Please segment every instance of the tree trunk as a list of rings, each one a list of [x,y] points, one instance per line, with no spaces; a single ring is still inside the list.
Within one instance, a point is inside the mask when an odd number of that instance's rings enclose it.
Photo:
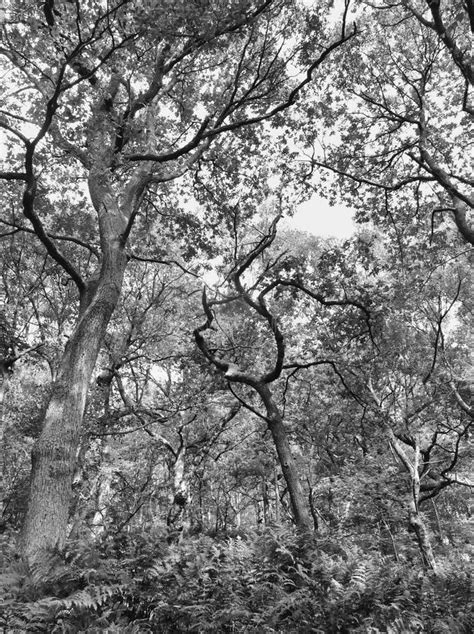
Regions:
[[[415,534],[418,547],[420,551],[424,566],[436,571],[436,564],[428,532],[423,519],[419,512],[420,494],[420,473],[419,469],[421,461],[421,453],[419,439],[416,439],[413,447],[413,454],[411,458],[406,453],[399,440],[395,435],[391,427],[387,427],[386,430],[388,434],[391,446],[410,476],[409,522],[409,527]]]
[[[277,467],[275,463],[274,468],[274,480],[275,502],[275,520],[276,524],[280,524],[280,500],[279,489],[278,478]]]
[[[434,556],[428,531],[422,517],[419,513],[412,509],[410,512],[409,523],[410,528],[414,531],[424,566],[436,572],[437,568],[436,562]]]
[[[292,455],[286,431],[282,417],[277,407],[274,402],[270,391],[267,385],[261,385],[258,390],[266,408],[268,427],[272,435],[282,471],[289,493],[295,523],[298,528],[304,531],[311,531],[312,523],[309,513],[304,494],[298,474],[296,465]]]
[[[263,521],[265,526],[268,526],[269,522],[269,506],[268,489],[268,485],[264,476],[261,485],[262,494],[263,516]]]
[[[182,442],[175,455],[175,461],[173,465],[173,484],[171,496],[171,506],[168,515],[167,524],[172,534],[170,536],[171,541],[176,541],[183,536],[188,528],[188,523],[186,520],[186,513],[189,500],[189,489],[185,471],[186,447],[186,440],[182,437]]]
[[[6,454],[5,435],[6,427],[5,404],[5,396],[8,391],[9,385],[9,381],[8,370],[3,360],[0,360],[0,524],[2,523],[6,491],[6,477],[5,460]]]
[[[123,249],[116,248],[115,258],[105,257],[97,287],[87,307],[79,318],[75,329],[65,349],[44,418],[42,432],[32,451],[32,472],[28,506],[22,537],[24,555],[29,562],[35,562],[44,551],[62,548],[66,539],[70,505],[72,500],[72,482],[80,439],[82,421],[90,379],[107,326],[119,299],[126,259]]]
[[[273,419],[268,424],[274,442],[290,497],[295,523],[298,528],[305,530],[310,530],[312,524],[307,507],[303,490],[298,475],[295,463],[292,456],[285,428],[280,416],[278,419]]]

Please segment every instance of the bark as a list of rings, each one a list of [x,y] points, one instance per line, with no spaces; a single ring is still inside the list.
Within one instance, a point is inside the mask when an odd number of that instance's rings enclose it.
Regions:
[[[66,537],[70,506],[72,499],[72,482],[80,440],[81,428],[89,384],[101,344],[110,318],[118,302],[125,263],[124,255],[117,262],[117,268],[104,275],[90,304],[80,319],[66,347],[45,415],[41,434],[32,451],[32,474],[28,505],[23,534],[23,553],[31,563],[37,558],[41,551],[63,547]]]
[[[260,385],[258,391],[266,407],[268,425],[277,453],[284,478],[287,486],[292,508],[294,520],[297,527],[303,531],[308,531],[312,530],[312,523],[299,477],[295,461],[292,455],[286,430],[282,417],[273,399],[270,391],[267,385]]]
[[[285,354],[285,344],[283,334],[274,315],[269,311],[265,302],[265,296],[281,282],[268,284],[261,292],[256,301],[245,289],[241,281],[241,277],[258,257],[271,245],[276,235],[276,226],[281,216],[277,216],[271,225],[268,232],[255,248],[240,262],[231,277],[236,291],[250,309],[266,322],[274,339],[276,350],[276,359],[272,368],[261,376],[256,376],[242,371],[236,364],[217,357],[215,351],[211,351],[201,333],[211,327],[214,317],[204,289],[202,299],[206,322],[194,330],[195,341],[203,354],[217,369],[224,373],[224,377],[231,383],[237,383],[248,385],[259,394],[266,411],[265,418],[275,446],[282,471],[289,493],[295,525],[303,532],[311,531],[312,524],[302,487],[298,475],[297,467],[292,455],[282,415],[274,400],[269,385],[281,376]]]
[[[23,554],[30,563],[37,561],[44,552],[62,548],[66,539],[72,495],[72,483],[80,442],[82,422],[90,380],[107,327],[119,299],[127,260],[122,237],[126,228],[126,219],[111,191],[105,171],[91,171],[89,189],[98,217],[101,237],[102,263],[99,273],[86,287],[81,298],[81,308],[76,326],[66,346],[43,420],[42,432],[32,451],[32,473],[27,512],[22,535]]]
[[[457,228],[466,241],[473,245],[474,245],[474,225],[469,222],[469,210],[468,205],[454,196],[452,196],[454,207],[454,217]]]
[[[415,509],[410,510],[409,523],[410,528],[414,531],[424,566],[431,569],[436,572],[437,568],[432,548],[430,537],[422,516]]]
[[[421,454],[418,440],[415,441],[413,449],[413,457],[409,457],[391,428],[387,427],[391,446],[410,476],[410,484],[411,490],[409,502],[409,527],[415,534],[417,543],[422,559],[424,566],[436,571],[436,562],[433,554],[430,537],[422,516],[419,511],[420,497],[420,462]]]
[[[9,387],[9,372],[4,362],[0,360],[0,524],[2,521],[5,499],[5,484],[6,480],[5,461],[6,452],[5,439],[6,424],[5,409],[5,396]]]
[[[274,479],[275,501],[275,521],[278,525],[280,521],[280,497],[279,492],[278,475],[276,466],[275,464],[274,471]]]
[[[186,515],[189,499],[189,489],[185,471],[186,445],[186,441],[182,437],[182,442],[175,455],[175,461],[173,465],[173,483],[171,499],[171,507],[168,514],[167,524],[173,535],[170,535],[170,541],[174,541],[176,537],[182,537],[189,526],[186,520]]]
[[[399,438],[394,432],[391,426],[384,417],[382,420],[391,447],[403,466],[410,478],[410,492],[408,504],[409,520],[409,529],[415,533],[416,538],[424,566],[436,571],[436,562],[433,553],[429,533],[419,510],[421,485],[420,478],[420,470],[422,466],[420,443],[418,438],[414,438],[410,445],[411,455],[408,454]],[[381,401],[370,381],[368,387],[377,406],[382,412]]]
[[[265,526],[268,526],[269,522],[269,503],[268,490],[268,486],[265,476],[261,483],[262,498],[263,512],[263,521]]]

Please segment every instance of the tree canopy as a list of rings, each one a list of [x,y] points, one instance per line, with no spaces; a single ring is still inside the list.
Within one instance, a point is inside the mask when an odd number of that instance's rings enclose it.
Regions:
[[[473,186],[471,161],[474,10],[471,1],[409,0],[335,0],[50,1],[38,3],[10,0],[1,9],[0,181],[1,185],[0,438],[2,562],[0,622],[6,631],[386,631],[469,632],[472,627],[470,508],[472,501]],[[353,209],[357,228],[348,240],[327,239],[291,228],[291,216],[314,194]]]

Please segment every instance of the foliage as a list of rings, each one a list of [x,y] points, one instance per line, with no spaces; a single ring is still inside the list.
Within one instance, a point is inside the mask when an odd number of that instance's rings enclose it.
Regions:
[[[0,527],[0,630],[28,632],[388,632],[472,632],[471,524],[473,389],[472,180],[468,155],[472,144],[472,68],[466,52],[474,18],[471,2],[288,0],[125,0],[28,3],[10,0],[1,11],[3,90],[0,98],[1,166],[0,308]],[[344,244],[281,227],[309,191],[353,208],[359,228]]]
[[[119,541],[106,539],[92,547],[83,543],[70,544],[69,553],[60,561],[51,559],[49,574],[39,577],[18,564],[12,564],[1,577],[2,603],[0,618],[3,629],[31,632],[72,632],[88,630],[131,632],[365,632],[455,632],[460,633],[472,631],[474,606],[471,595],[472,571],[447,557],[443,559],[440,574],[423,573],[376,552],[363,552],[354,540],[337,533],[327,538],[303,536],[282,527],[274,526],[261,532],[230,536],[218,541],[206,536],[186,539],[163,548],[163,536],[160,532],[124,534]]]

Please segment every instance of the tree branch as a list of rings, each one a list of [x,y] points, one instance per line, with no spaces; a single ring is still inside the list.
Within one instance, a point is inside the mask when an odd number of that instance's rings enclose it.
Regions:
[[[100,254],[96,248],[89,244],[75,237],[56,234],[52,234],[48,232],[47,234],[52,240],[67,241],[76,244],[88,250],[96,257],[100,260]],[[35,230],[18,224],[0,219],[0,223],[13,227],[18,231],[23,231],[30,234],[37,235]]]
[[[208,117],[202,121],[198,130],[189,142],[177,150],[166,152],[162,154],[144,153],[146,154],[131,154],[124,157],[128,160],[133,161],[151,161],[159,163],[167,162],[178,158],[198,146],[201,141],[210,140],[217,136],[230,131],[265,121],[273,117],[277,114],[294,105],[300,93],[307,84],[312,81],[314,72],[333,51],[356,35],[357,31],[355,24],[352,31],[349,35],[344,34],[324,50],[321,54],[310,66],[307,70],[305,78],[294,87],[287,96],[286,100],[275,106],[266,113],[237,121],[232,122],[209,129],[210,118]],[[233,113],[237,108],[232,108]]]

